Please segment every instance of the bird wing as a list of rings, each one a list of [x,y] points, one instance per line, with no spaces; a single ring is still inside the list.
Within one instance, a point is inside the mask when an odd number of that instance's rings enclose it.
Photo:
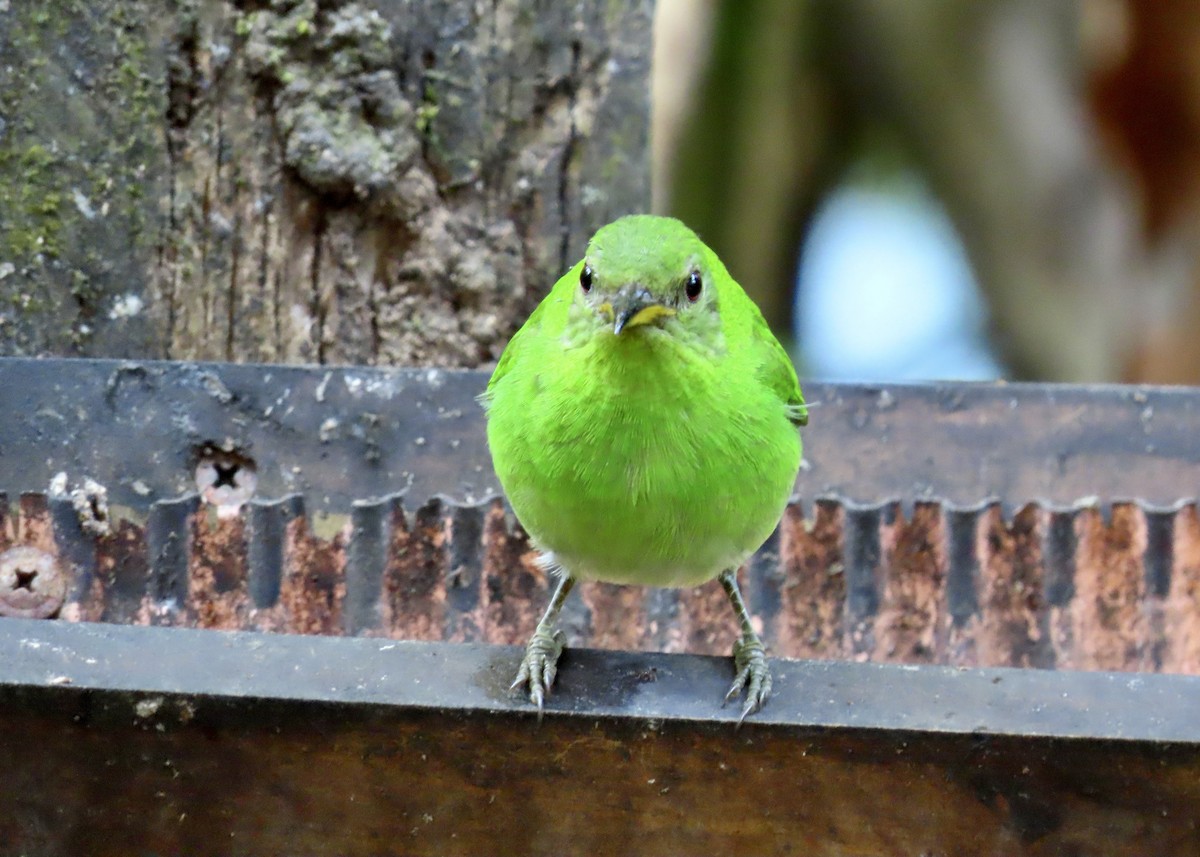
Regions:
[[[565,316],[561,284],[570,274],[570,272],[555,285],[544,299],[540,302],[520,329],[513,335],[502,354],[484,392],[477,398],[486,409],[497,384],[511,369],[522,351],[526,350],[530,341],[534,340],[545,322],[551,321],[552,307],[560,307],[559,314]]]
[[[793,363],[786,351],[772,332],[757,306],[753,304],[753,320],[751,326],[751,338],[762,355],[759,370],[761,378],[780,398],[785,404],[789,419],[798,426],[806,426],[808,421],[808,412]]]
[[[498,383],[510,370],[517,356],[522,349],[522,340],[529,336],[531,330],[536,330],[540,325],[539,316],[543,314],[546,302],[542,301],[523,325],[510,339],[501,356],[484,392],[478,396],[479,402],[486,408],[490,401],[495,388]]]

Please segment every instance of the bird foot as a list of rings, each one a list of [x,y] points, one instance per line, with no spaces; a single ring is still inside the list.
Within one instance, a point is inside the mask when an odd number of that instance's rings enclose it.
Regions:
[[[545,694],[549,692],[557,673],[557,663],[564,649],[565,635],[561,630],[555,630],[539,625],[528,643],[517,676],[510,687],[510,691],[527,685],[530,701],[536,704],[540,715],[543,709]]]
[[[747,716],[760,710],[769,696],[772,684],[772,680],[765,653],[765,647],[757,636],[742,636],[734,645],[733,651],[736,673],[735,679],[725,697],[725,704],[736,698],[745,688],[746,699],[739,721],[739,725]]]

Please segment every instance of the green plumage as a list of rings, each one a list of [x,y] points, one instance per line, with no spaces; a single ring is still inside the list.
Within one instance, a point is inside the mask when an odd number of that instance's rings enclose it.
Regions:
[[[794,368],[754,304],[707,246],[679,220],[631,215],[602,228],[592,239],[584,260],[567,272],[508,344],[483,398],[488,411],[488,439],[498,476],[521,523],[569,578],[661,586],[695,586],[741,564],[772,532],[791,493],[802,451],[797,426],[806,423],[806,410]]]

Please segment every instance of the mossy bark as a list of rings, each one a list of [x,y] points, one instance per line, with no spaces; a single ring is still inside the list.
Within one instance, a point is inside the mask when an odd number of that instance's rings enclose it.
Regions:
[[[513,330],[598,226],[618,215],[648,207],[649,73],[651,0],[562,4],[548,0],[360,0],[174,0],[100,0],[0,1],[0,352],[229,360],[481,365],[495,358]]]

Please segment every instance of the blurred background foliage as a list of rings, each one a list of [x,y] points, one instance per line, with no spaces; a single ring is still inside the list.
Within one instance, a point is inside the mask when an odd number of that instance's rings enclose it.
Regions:
[[[791,334],[796,361],[808,376],[865,380],[929,378],[1200,383],[1200,3],[1124,0],[658,0],[653,87],[654,207],[685,219],[716,249],[782,335]]]

